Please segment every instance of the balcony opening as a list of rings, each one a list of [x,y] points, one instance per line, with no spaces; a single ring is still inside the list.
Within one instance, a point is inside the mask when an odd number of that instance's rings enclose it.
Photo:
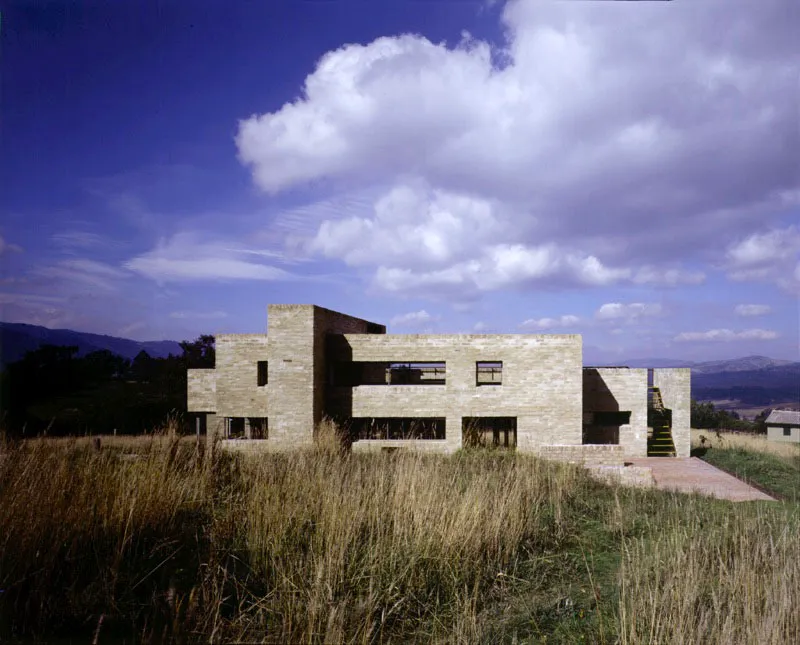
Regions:
[[[340,362],[334,365],[331,374],[332,386],[355,387],[362,385],[446,385],[446,364],[442,361],[431,361],[429,362]]]
[[[620,426],[630,424],[631,411],[596,411],[584,414],[583,439],[583,444],[605,445],[610,444],[615,445],[619,444],[619,436]]]
[[[350,426],[351,441],[368,440],[445,440],[446,419],[443,417],[376,418],[370,417],[360,417],[351,419]]]
[[[268,382],[268,361],[258,361],[257,366],[257,383],[259,387],[267,386]]]
[[[462,443],[465,448],[494,448],[515,449],[517,444],[517,417],[462,417]]]
[[[476,363],[476,386],[489,385],[502,385],[502,377],[503,365],[502,361],[480,361]]]

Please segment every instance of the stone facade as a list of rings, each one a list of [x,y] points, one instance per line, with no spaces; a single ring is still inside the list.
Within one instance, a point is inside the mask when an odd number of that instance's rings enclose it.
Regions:
[[[664,407],[672,411],[672,435],[677,457],[689,458],[691,450],[691,422],[690,418],[691,406],[690,386],[691,372],[690,368],[665,368],[654,370],[654,377],[653,384],[660,389]]]
[[[621,463],[622,456],[645,456],[647,448],[647,370],[620,368],[583,369],[581,335],[387,335],[385,326],[312,305],[270,305],[268,309],[269,333],[216,336],[216,369],[188,370],[188,411],[207,415],[208,432],[221,431],[226,439],[234,418],[248,439],[251,427],[260,428],[270,450],[312,445],[315,427],[327,415],[344,425],[370,419],[444,419],[444,433],[428,439],[363,438],[354,442],[354,450],[378,450],[402,447],[450,453],[462,447],[462,425],[470,420],[500,417],[513,420],[513,444],[520,451],[548,454],[551,458],[613,465]],[[688,455],[688,415],[688,370],[661,370],[664,397],[678,406],[673,414],[686,431]],[[617,412],[627,415],[610,445],[586,445],[585,426],[587,415]],[[387,384],[393,363],[438,364],[440,369],[432,377],[422,373],[414,384]],[[337,375],[356,368],[363,382],[342,382]],[[478,370],[478,363],[492,363],[497,370],[488,376]]]
[[[630,413],[629,422],[614,428],[618,434],[618,444],[625,446],[627,456],[646,456],[648,428],[647,409],[648,378],[647,369],[605,368],[587,368],[583,370],[583,394],[584,422],[591,426],[596,413]]]

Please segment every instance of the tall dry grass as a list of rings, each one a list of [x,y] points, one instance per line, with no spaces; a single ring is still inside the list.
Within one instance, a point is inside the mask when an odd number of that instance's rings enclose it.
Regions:
[[[0,640],[16,634],[119,628],[144,639],[322,643],[434,642],[473,643],[548,638],[548,642],[680,642],[773,642],[797,634],[800,616],[787,610],[799,601],[798,507],[752,509],[697,497],[605,487],[586,477],[581,469],[495,451],[464,453],[451,457],[403,453],[360,455],[343,453],[330,427],[319,430],[317,448],[292,453],[203,457],[191,443],[164,435],[118,445],[69,440],[51,440],[4,445],[0,468]],[[619,591],[619,603],[592,591],[590,603],[573,609],[569,624],[560,599],[573,586],[593,588],[601,576]],[[602,619],[600,626],[583,618],[584,610]],[[604,571],[588,563],[616,563]],[[531,601],[552,594],[552,601]]]
[[[757,507],[754,512],[728,514],[717,523],[709,523],[701,508],[689,515],[674,515],[653,534],[627,541],[624,546],[620,575],[620,635],[622,643],[680,643],[778,645],[800,642],[800,538],[800,523],[796,509],[775,511]]]
[[[692,429],[691,434],[692,447],[709,447],[725,449],[742,449],[747,451],[764,453],[781,457],[787,460],[795,460],[800,458],[800,444],[774,441],[769,441],[766,435],[759,434],[724,432],[718,432],[711,430],[704,430]],[[701,441],[701,437],[705,437],[705,441]]]

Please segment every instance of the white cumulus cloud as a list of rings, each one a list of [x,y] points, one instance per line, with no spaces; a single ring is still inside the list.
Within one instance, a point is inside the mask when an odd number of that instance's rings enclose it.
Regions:
[[[393,317],[389,323],[393,326],[414,326],[432,322],[438,320],[438,316],[433,316],[425,310],[421,310],[419,311],[406,313]]]
[[[766,216],[795,204],[798,185],[794,152],[799,144],[795,105],[798,54],[791,2],[735,0],[675,3],[548,3],[519,0],[506,3],[502,14],[503,41],[492,43],[465,36],[458,44],[436,43],[417,35],[384,36],[366,44],[349,44],[326,53],[308,73],[301,93],[278,109],[241,119],[236,137],[239,158],[251,171],[255,184],[270,194],[308,185],[356,195],[378,187],[384,194],[367,213],[326,217],[306,239],[305,250],[370,273],[374,285],[385,290],[422,289],[463,296],[482,291],[543,284],[550,286],[631,284],[664,287],[702,284],[705,271],[685,268],[720,246],[736,245],[762,227]],[[766,249],[758,239],[731,250],[731,262],[749,264],[733,279],[755,279]],[[734,40],[710,36],[721,31],[738,34]]]
[[[542,330],[558,328],[572,327],[581,321],[578,316],[568,314],[555,318],[547,317],[535,319],[528,319],[521,323],[520,327],[526,329],[537,329]]]
[[[643,317],[652,317],[662,315],[663,309],[661,305],[657,303],[640,303],[607,303],[602,305],[595,313],[595,317],[599,320],[618,320],[633,321]]]

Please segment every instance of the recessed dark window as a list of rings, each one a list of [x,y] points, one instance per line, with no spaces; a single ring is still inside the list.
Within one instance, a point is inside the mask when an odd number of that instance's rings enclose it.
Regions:
[[[787,427],[783,428],[783,436],[791,436],[791,428]]]
[[[258,374],[257,378],[259,387],[267,385],[268,381],[268,361],[258,361],[257,367],[258,369]]]

